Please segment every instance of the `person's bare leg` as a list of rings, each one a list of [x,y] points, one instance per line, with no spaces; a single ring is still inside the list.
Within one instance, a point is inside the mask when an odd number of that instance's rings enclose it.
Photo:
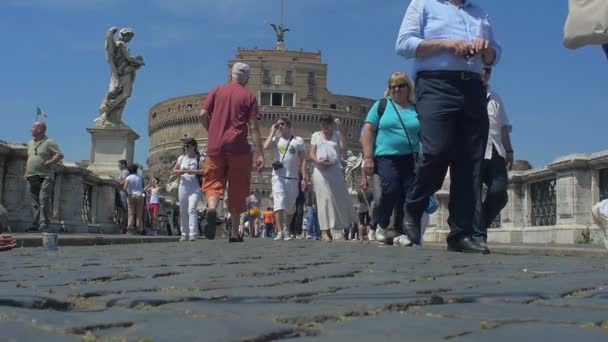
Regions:
[[[275,228],[277,239],[281,239],[285,237],[285,233],[283,227],[283,210],[276,210],[278,211],[274,211],[275,223]]]

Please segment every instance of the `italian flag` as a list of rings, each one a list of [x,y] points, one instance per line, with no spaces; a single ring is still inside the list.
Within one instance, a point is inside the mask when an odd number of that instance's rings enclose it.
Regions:
[[[42,109],[40,106],[37,106],[37,113],[36,115],[37,117],[48,118],[48,114],[44,111]]]

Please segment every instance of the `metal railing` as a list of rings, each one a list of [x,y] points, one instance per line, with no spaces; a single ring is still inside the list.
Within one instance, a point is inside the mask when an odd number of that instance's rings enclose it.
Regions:
[[[531,204],[531,222],[532,226],[551,226],[556,224],[557,215],[556,214],[556,193],[555,189],[556,185],[556,179],[553,178],[536,182],[530,184]]]

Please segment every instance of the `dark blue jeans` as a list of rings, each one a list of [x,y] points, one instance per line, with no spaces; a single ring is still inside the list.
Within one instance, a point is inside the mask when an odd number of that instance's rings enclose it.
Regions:
[[[448,167],[450,171],[449,223],[450,229],[448,243],[457,241],[464,237],[472,237],[475,228],[474,224],[480,220],[481,212],[481,168],[487,141],[489,126],[487,111],[486,90],[479,75],[445,71],[443,72],[419,72],[416,79],[417,110],[421,127],[420,134],[423,157],[416,174],[416,179],[406,201],[407,214],[415,220],[419,220],[424,210],[428,205],[430,196],[441,189]]]
[[[383,228],[387,228],[389,226],[393,212],[395,210],[395,229],[398,233],[402,233],[403,209],[406,197],[414,180],[415,170],[415,165],[414,156],[411,154],[403,156],[378,156],[374,158],[375,163],[376,173],[380,176],[382,193],[379,205],[377,209],[377,219],[374,221]]]

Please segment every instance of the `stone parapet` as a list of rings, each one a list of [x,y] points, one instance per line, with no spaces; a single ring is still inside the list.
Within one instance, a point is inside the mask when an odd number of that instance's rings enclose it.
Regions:
[[[53,190],[51,209],[51,226],[58,226],[61,231],[76,233],[102,232],[107,233],[119,233],[120,229],[114,222],[115,196],[115,190],[118,184],[114,179],[106,176],[100,176],[72,162],[66,161],[55,168],[55,180]],[[29,195],[29,184],[24,178],[24,171],[27,158],[25,144],[12,144],[0,142],[0,203],[7,209],[9,225],[12,232],[23,232],[32,225],[31,201]]]
[[[546,166],[534,169],[509,172],[508,203],[501,213],[498,228],[488,229],[489,241],[498,243],[549,244],[575,244],[579,243],[602,244],[603,237],[599,228],[594,225],[590,212],[593,205],[601,200],[608,198],[608,150],[587,154],[573,154],[561,157]],[[429,241],[443,241],[449,229],[447,224],[449,195],[449,178],[447,178],[437,195],[439,206],[436,214],[432,215],[425,238]]]

